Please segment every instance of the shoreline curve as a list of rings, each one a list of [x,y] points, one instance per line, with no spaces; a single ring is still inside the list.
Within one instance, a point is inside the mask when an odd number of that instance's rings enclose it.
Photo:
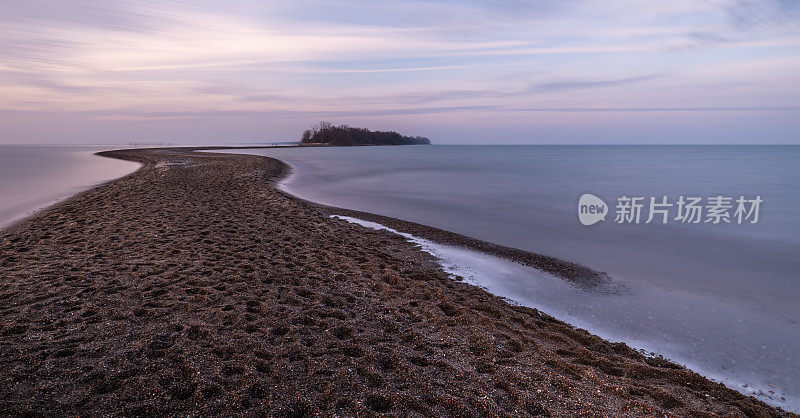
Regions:
[[[612,343],[530,308],[515,306],[477,287],[451,280],[434,261],[395,233],[371,231],[328,216],[330,208],[297,199],[273,186],[289,172],[287,164],[270,157],[187,152],[203,147],[105,151],[101,155],[143,163],[136,172],[80,193],[2,232],[0,242],[4,280],[0,284],[0,412],[74,414],[115,411],[127,415],[264,413],[268,414],[373,413],[561,415],[593,414],[616,415],[793,415],[742,394],[664,359],[645,357],[623,343]],[[402,229],[423,227],[397,223]]]

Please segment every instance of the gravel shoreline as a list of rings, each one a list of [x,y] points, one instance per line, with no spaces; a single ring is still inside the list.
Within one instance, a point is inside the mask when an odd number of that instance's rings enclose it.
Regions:
[[[644,357],[624,344],[610,343],[529,308],[512,305],[478,288],[449,279],[432,258],[395,234],[367,229],[327,215],[340,214],[370,220],[435,241],[466,246],[516,260],[558,274],[582,287],[603,288],[604,276],[583,267],[395,219],[314,204],[276,190],[275,183],[288,174],[288,166],[272,158],[234,154],[193,153],[190,149],[109,150],[101,155],[144,163],[136,173],[88,190],[0,232],[0,415],[134,415],[241,414],[282,416],[337,415],[573,416],[580,415],[792,416],[664,360]]]

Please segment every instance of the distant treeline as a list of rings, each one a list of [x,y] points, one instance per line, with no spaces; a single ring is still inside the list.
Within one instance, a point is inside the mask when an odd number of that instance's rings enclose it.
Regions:
[[[426,137],[414,136],[405,136],[393,131],[373,131],[363,128],[352,127],[345,125],[335,126],[328,122],[321,122],[310,129],[303,132],[301,139],[301,144],[327,144],[337,146],[370,145],[407,145],[430,144],[430,140]]]

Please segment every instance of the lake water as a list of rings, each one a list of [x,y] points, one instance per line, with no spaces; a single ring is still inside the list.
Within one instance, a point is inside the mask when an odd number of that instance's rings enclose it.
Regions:
[[[46,146],[0,145],[0,228],[5,226],[57,201],[104,182],[129,174],[141,166],[137,163],[118,160],[92,155],[96,152],[109,149],[109,147],[89,146]]]
[[[408,146],[400,147],[310,148],[243,150],[238,152],[276,157],[292,165],[294,173],[283,185],[291,193],[317,202],[386,215],[433,226],[493,242],[573,261],[607,273],[623,291],[613,294],[580,289],[551,276],[512,266],[485,268],[472,281],[497,293],[541,310],[604,337],[666,356],[712,378],[785,409],[800,411],[800,220],[795,211],[800,205],[800,146]],[[667,223],[647,223],[650,196],[675,204],[679,196],[712,197],[733,197],[730,215],[734,215],[737,197],[762,198],[758,223],[705,223],[707,207],[700,224],[687,224],[674,220],[676,207],[671,207]],[[592,226],[579,224],[577,201],[584,192],[601,197],[610,207],[606,221]],[[618,197],[646,197],[640,224],[614,222]]]

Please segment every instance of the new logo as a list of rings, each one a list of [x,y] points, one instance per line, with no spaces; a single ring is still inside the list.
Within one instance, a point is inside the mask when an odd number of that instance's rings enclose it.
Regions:
[[[578,204],[578,217],[581,224],[587,226],[593,225],[601,221],[604,221],[608,213],[608,205],[600,198],[594,195],[586,193],[580,196]]]

